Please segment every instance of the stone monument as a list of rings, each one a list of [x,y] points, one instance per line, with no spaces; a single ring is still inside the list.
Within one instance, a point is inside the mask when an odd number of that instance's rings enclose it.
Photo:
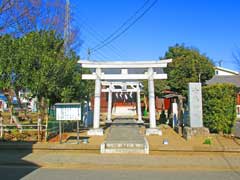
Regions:
[[[203,127],[202,112],[202,94],[201,83],[189,83],[188,99],[189,103],[189,126],[192,127]]]
[[[209,134],[209,130],[208,129],[203,127],[203,121],[202,102],[202,92],[201,83],[189,83],[188,98],[189,106],[189,116],[187,124],[190,127],[184,127],[183,134],[183,136],[187,139],[191,139],[192,136],[203,135],[207,135]]]

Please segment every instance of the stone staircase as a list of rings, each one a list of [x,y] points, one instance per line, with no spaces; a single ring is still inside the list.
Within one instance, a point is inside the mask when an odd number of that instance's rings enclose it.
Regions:
[[[108,135],[105,141],[101,146],[101,153],[123,153],[127,154],[132,153],[149,154],[149,147],[148,143],[146,139],[140,132],[139,126],[136,124],[134,120],[121,120],[117,121],[115,121],[110,128]]]

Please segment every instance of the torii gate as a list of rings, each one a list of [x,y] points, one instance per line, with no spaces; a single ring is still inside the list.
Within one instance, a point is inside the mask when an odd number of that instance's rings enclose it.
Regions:
[[[78,63],[84,68],[94,69],[96,71],[91,74],[83,74],[82,77],[83,80],[95,80],[95,89],[94,104],[94,108],[93,129],[88,130],[88,135],[94,135],[103,136],[103,130],[100,126],[100,107],[101,85],[101,81],[111,81],[116,80],[121,81],[148,80],[149,104],[149,111],[150,127],[146,131],[146,135],[156,134],[160,135],[163,133],[156,126],[155,102],[154,85],[154,79],[167,79],[167,74],[162,73],[158,74],[156,71],[161,68],[167,67],[168,63],[172,62],[172,59],[165,59],[167,60],[149,61],[101,61],[103,62],[97,61],[92,61],[80,60]],[[121,69],[121,72],[117,74],[104,74],[101,69]],[[139,74],[132,74],[128,73],[128,69],[144,69],[146,72]]]
[[[132,81],[133,82],[126,81],[122,82],[110,81],[103,81],[101,84],[107,88],[103,89],[102,88],[102,92],[108,92],[108,106],[107,121],[105,122],[110,123],[112,122],[111,118],[112,110],[112,93],[123,93],[121,92],[128,93],[133,93],[133,92],[137,93],[137,109],[138,119],[138,123],[143,123],[141,113],[141,107],[140,90],[140,82],[136,82]],[[120,86],[121,88],[119,89],[115,88],[116,86]],[[128,88],[129,85],[132,88]]]

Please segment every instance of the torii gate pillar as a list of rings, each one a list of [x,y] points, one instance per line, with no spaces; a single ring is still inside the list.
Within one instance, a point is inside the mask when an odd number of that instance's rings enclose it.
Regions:
[[[88,131],[88,135],[93,136],[93,135],[98,136],[102,136],[103,134],[103,130],[104,129],[100,128],[100,105],[101,89],[101,81],[100,77],[101,73],[101,69],[100,68],[96,68],[96,72],[97,78],[95,80],[95,87],[94,104],[94,110],[93,125],[93,129],[91,129]]]
[[[110,87],[110,91],[108,93],[108,110],[107,119],[106,123],[111,123],[112,122],[111,118],[112,114],[112,92]]]
[[[138,123],[144,123],[142,119],[141,104],[140,89],[138,84],[137,97],[137,109],[138,119]]]
[[[155,100],[154,85],[154,81],[153,77],[154,73],[153,68],[148,68],[148,73],[149,77],[148,82],[149,100],[149,114],[150,128],[146,129],[146,135],[156,134],[158,135],[162,135],[162,131],[156,127],[156,121],[155,104]]]

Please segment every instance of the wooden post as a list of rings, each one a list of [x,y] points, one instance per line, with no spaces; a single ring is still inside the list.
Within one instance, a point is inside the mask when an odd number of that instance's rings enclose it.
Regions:
[[[62,133],[61,120],[59,122],[59,141],[61,145],[62,142]]]
[[[79,144],[79,120],[77,120],[77,144]]]

